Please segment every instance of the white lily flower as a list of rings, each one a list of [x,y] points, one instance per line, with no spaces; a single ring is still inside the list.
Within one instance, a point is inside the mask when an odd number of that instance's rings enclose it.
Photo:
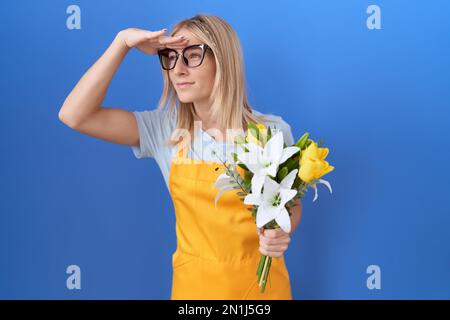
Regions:
[[[241,152],[238,156],[238,160],[247,166],[247,168],[254,174],[251,181],[252,193],[255,194],[260,194],[266,176],[270,176],[275,177],[278,170],[279,165],[283,163],[301,149],[295,146],[284,148],[283,132],[279,130],[276,134],[274,134],[268,142],[262,147],[256,143],[250,142],[245,145],[249,152]]]
[[[272,220],[276,221],[282,230],[288,233],[291,231],[291,224],[290,217],[285,205],[291,199],[296,196],[297,190],[291,188],[297,175],[298,169],[295,169],[288,174],[279,184],[274,180],[267,176],[265,178],[263,192],[258,194],[249,194],[245,197],[244,204],[257,205],[256,223],[258,228],[262,227]]]

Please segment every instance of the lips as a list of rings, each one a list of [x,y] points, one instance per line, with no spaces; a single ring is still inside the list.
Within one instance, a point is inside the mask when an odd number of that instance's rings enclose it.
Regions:
[[[195,82],[182,82],[175,84],[180,88],[184,88],[188,87],[194,83]]]

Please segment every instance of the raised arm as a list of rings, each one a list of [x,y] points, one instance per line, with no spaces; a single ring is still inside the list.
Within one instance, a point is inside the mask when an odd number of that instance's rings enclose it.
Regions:
[[[102,55],[88,70],[82,77],[66,98],[58,114],[60,120],[71,128],[82,133],[108,141],[119,144],[139,146],[139,133],[136,120],[132,112],[123,109],[108,107],[101,107],[104,98],[111,81],[120,64],[130,49],[135,47],[146,54],[157,54],[157,50],[166,46],[174,46],[183,44],[185,40],[175,37],[164,36],[165,30],[155,31],[150,31],[134,28],[129,28],[119,32],[107,49]]]

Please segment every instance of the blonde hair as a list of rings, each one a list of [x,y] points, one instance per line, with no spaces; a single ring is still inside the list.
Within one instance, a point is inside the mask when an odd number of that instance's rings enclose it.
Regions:
[[[243,57],[240,42],[236,33],[230,25],[220,17],[204,14],[198,14],[190,18],[178,22],[174,27],[171,36],[183,28],[189,31],[201,41],[209,46],[213,53],[216,65],[216,71],[214,83],[211,95],[212,103],[210,116],[219,124],[221,129],[236,129],[247,130],[247,122],[262,123],[267,119],[262,115],[252,114],[252,108],[248,101],[247,96],[244,69]],[[164,86],[163,92],[159,102],[158,109],[167,108],[169,112],[177,112],[177,122],[174,133],[180,128],[192,133],[194,126],[194,106],[192,102],[186,103],[179,101],[175,90],[169,78],[168,72],[161,68],[163,74]],[[171,137],[166,143],[170,145],[179,143]]]

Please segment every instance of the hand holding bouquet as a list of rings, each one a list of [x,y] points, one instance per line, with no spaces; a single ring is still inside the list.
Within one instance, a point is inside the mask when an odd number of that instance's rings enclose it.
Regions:
[[[315,191],[314,202],[318,197],[316,184],[324,183],[332,193],[331,185],[320,177],[335,169],[324,160],[328,154],[328,148],[322,148],[315,142],[309,138],[309,133],[305,133],[293,146],[287,146],[284,142],[282,130],[272,130],[261,124],[249,123],[246,136],[238,136],[234,141],[236,152],[231,152],[231,159],[224,163],[226,170],[217,179],[215,185],[220,190],[216,196],[215,205],[223,192],[236,189],[240,190],[237,194],[244,203],[253,207],[248,209],[256,220],[257,228],[272,229],[280,228],[288,234],[291,230],[290,209],[296,205],[296,200],[304,195],[308,188],[312,187]],[[262,292],[264,292],[271,264],[272,258],[262,254],[257,270],[257,280]]]

